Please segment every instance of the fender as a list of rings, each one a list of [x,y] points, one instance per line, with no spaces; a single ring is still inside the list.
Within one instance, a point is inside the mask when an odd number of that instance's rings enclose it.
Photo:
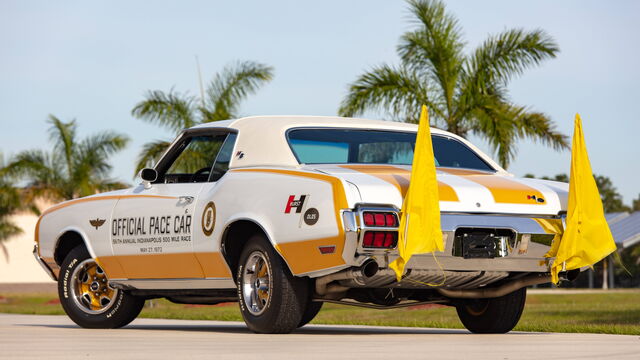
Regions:
[[[263,233],[271,245],[281,257],[290,271],[293,270],[282,253],[277,243],[273,239],[273,235],[268,228],[262,225],[263,223],[268,222],[266,218],[257,214],[244,212],[245,213],[240,213],[228,219],[224,226],[224,231],[219,242],[219,249],[227,261],[227,265],[229,268],[231,274],[234,274],[234,270],[229,267],[229,259],[226,259],[228,255],[224,250],[224,240],[226,237],[228,229],[235,223],[239,221],[247,221],[252,223],[262,230]]]
[[[56,237],[53,254],[55,254],[59,247],[59,243],[63,235],[69,232],[73,232],[77,233],[80,237],[91,257],[95,260],[96,256],[92,246],[89,241],[87,241],[88,237],[84,231],[78,227],[71,225],[73,226],[68,226],[64,228],[60,231]]]

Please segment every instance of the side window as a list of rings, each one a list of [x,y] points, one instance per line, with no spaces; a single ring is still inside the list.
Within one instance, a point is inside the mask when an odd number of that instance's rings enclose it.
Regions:
[[[228,170],[230,161],[232,157],[235,143],[237,136],[238,135],[234,133],[230,133],[227,137],[216,159],[210,176],[209,181],[216,181],[220,179],[226,172]]]
[[[171,160],[164,164],[162,168],[166,169],[165,171],[159,170],[160,175],[158,180],[167,183],[207,182],[210,176],[214,161],[224,143],[227,134],[219,134],[217,135],[198,135],[185,138],[172,152]]]
[[[349,144],[345,142],[331,141],[325,141],[298,139],[290,139],[290,143],[296,155],[301,163],[347,163],[349,155]]]

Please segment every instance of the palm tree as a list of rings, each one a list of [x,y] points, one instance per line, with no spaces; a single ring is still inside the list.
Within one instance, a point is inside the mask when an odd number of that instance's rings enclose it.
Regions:
[[[1,153],[0,155],[0,247],[2,250],[6,259],[9,259],[8,251],[4,244],[8,240],[13,237],[22,233],[22,229],[13,223],[9,218],[9,217],[21,208],[21,204],[19,190],[13,186],[12,180],[6,174],[6,169],[4,165],[4,159]]]
[[[77,138],[77,125],[75,121],[63,122],[51,114],[48,121],[51,125],[49,133],[53,148],[49,153],[43,150],[28,150],[17,154],[5,170],[7,174],[27,180],[24,196],[27,200],[42,198],[56,201],[76,198],[110,190],[126,187],[126,184],[110,179],[109,174],[112,167],[107,160],[109,156],[123,149],[130,140],[125,136],[114,132],[107,131],[82,139]]]
[[[489,37],[468,55],[462,53],[465,46],[458,21],[454,16],[446,11],[444,3],[438,0],[409,0],[409,6],[416,28],[403,35],[397,48],[401,61],[400,66],[380,65],[361,75],[350,85],[348,94],[342,102],[338,113],[343,116],[353,116],[371,110],[383,110],[389,112],[395,120],[417,123],[420,105],[424,104],[429,107],[432,125],[462,136],[472,133],[486,139],[497,154],[501,164],[506,167],[516,154],[515,141],[522,138],[537,140],[558,150],[568,147],[567,137],[556,131],[553,122],[543,113],[531,111],[529,107],[515,104],[509,101],[507,86],[511,79],[544,60],[555,57],[559,50],[557,43],[542,30],[526,31],[522,29],[510,29]]]
[[[264,84],[272,79],[274,69],[269,66],[249,61],[245,61],[226,66],[220,73],[216,74],[206,89],[206,93],[199,98],[186,94],[177,93],[172,89],[168,92],[157,90],[148,92],[144,100],[135,105],[132,111],[133,116],[142,120],[160,125],[175,133],[198,124],[215,121],[231,119],[237,117],[240,102],[255,92]],[[136,173],[141,169],[154,164],[166,149],[171,142],[164,140],[157,140],[144,145],[137,162]]]

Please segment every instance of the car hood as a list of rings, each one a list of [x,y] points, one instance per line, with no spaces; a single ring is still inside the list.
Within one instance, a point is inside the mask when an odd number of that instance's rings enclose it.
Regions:
[[[492,173],[473,170],[453,168],[437,168],[437,178],[439,186],[440,208],[444,212],[489,213],[557,215],[561,211],[566,210],[568,190],[568,184],[551,181],[525,178],[517,178],[507,173]],[[354,185],[361,203],[374,204],[390,204],[400,208],[409,185],[411,170],[411,166],[348,164],[342,165],[315,165],[305,166],[309,170],[314,170],[337,177],[350,184]]]

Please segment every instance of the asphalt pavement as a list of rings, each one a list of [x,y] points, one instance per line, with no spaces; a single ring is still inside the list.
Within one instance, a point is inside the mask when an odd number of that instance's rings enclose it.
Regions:
[[[79,328],[65,316],[47,316],[0,314],[0,358],[5,359],[181,359],[318,359],[390,359],[536,359],[640,359],[640,337],[619,335],[539,333],[514,332],[503,335],[475,335],[463,330],[420,328],[309,325],[291,334],[281,335],[252,334],[242,323],[235,322],[138,319],[124,329],[94,330]]]

